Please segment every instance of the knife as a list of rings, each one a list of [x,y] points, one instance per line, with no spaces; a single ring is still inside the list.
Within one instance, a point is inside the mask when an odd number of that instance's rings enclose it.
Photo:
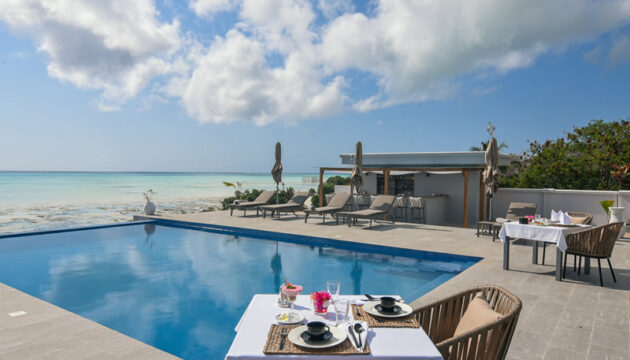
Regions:
[[[354,343],[353,345],[358,348],[358,342],[353,329],[351,324],[350,326],[349,324],[348,329],[348,330],[354,341]]]

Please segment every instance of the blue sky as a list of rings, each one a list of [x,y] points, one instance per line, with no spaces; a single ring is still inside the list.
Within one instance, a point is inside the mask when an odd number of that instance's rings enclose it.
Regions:
[[[92,2],[34,1],[0,3],[0,145],[2,170],[193,171],[267,171],[272,167],[274,142],[282,141],[285,172],[311,172],[321,165],[339,165],[338,153],[353,152],[355,141],[362,140],[365,152],[463,151],[487,138],[487,121],[495,123],[497,137],[516,153],[525,150],[528,140],[554,139],[592,119],[616,120],[630,117],[628,102],[630,91],[630,6],[628,2],[550,1],[535,12],[524,2],[491,6],[492,1],[438,2],[431,5],[411,1],[363,2],[336,1],[252,0],[138,1],[135,9],[106,4],[96,10]],[[574,10],[558,15],[557,9],[570,4]],[[40,11],[51,5],[55,11]]]

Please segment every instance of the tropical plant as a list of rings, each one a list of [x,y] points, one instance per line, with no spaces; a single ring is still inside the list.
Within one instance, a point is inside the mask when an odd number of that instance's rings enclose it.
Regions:
[[[489,141],[481,141],[481,142],[480,146],[472,146],[468,149],[471,151],[484,151],[486,150],[489,143]],[[507,143],[503,142],[497,146],[499,151],[509,148],[508,147]]]
[[[530,142],[528,150],[524,152],[520,163],[514,163],[505,171],[500,183],[501,187],[530,188],[580,189],[597,190],[613,190],[619,186],[619,182],[613,177],[614,165],[630,163],[630,122],[625,120],[606,122],[602,120],[593,120],[583,127],[576,127],[564,137],[540,143],[536,141]],[[627,183],[622,182],[620,188],[625,189],[630,188]]]
[[[619,191],[620,191],[625,179],[629,174],[630,168],[630,164],[626,164],[624,165],[614,165],[613,168],[614,170],[610,172],[613,177],[617,182],[617,206],[619,206],[620,205],[619,200]]]
[[[609,208],[613,206],[614,204],[614,200],[602,200],[604,201],[600,201],[600,204],[604,210],[607,215],[609,214]]]

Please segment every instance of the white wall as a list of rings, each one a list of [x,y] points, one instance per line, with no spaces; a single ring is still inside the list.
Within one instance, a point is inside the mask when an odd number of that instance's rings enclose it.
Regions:
[[[608,219],[604,211],[599,202],[603,200],[616,200],[617,191],[573,190],[541,189],[524,189],[500,188],[492,201],[493,217],[504,217],[507,211],[510,202],[527,202],[536,203],[538,207],[537,212],[544,217],[550,217],[551,210],[578,211],[587,212],[593,215],[593,224],[599,225],[607,223]],[[627,222],[630,216],[630,191],[620,191],[620,205],[626,209],[622,218]]]
[[[377,174],[373,173],[369,173],[365,174],[364,178],[365,184],[364,182],[365,191],[366,191],[371,194],[376,194],[377,192]]]
[[[450,174],[431,174],[427,177],[426,173],[421,173],[415,175],[414,191],[416,195],[439,194],[444,194],[448,195],[446,203],[446,221],[450,224],[459,226],[463,226],[464,204],[464,176],[462,173]],[[468,226],[470,227],[478,221],[479,199],[479,193],[480,171],[469,171],[468,190]]]

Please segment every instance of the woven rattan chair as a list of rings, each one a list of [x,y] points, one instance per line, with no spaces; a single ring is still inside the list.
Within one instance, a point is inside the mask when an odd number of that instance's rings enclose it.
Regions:
[[[603,288],[603,280],[601,268],[601,259],[605,258],[608,262],[609,266],[614,282],[616,282],[616,278],[614,272],[610,259],[614,246],[624,222],[619,222],[600,226],[579,232],[570,234],[566,236],[567,248],[564,259],[563,279],[566,275],[567,254],[572,254],[580,257],[580,263],[582,256],[592,258],[596,258],[598,262],[600,283]]]
[[[437,302],[422,307],[414,311],[417,316],[422,327],[435,344],[445,360],[505,359],[516,325],[522,306],[521,300],[517,297],[500,286],[481,286],[464,291]],[[469,304],[479,292],[483,292],[493,310],[503,315],[496,321],[463,333],[456,337],[452,337],[458,325]]]

